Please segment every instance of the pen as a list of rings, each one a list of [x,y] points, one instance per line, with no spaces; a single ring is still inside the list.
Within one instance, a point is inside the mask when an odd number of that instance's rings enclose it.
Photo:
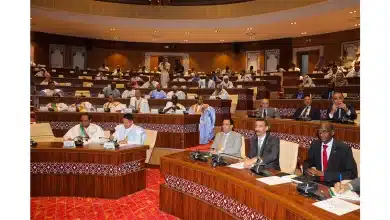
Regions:
[[[340,172],[339,176],[340,184],[342,180],[342,174]]]

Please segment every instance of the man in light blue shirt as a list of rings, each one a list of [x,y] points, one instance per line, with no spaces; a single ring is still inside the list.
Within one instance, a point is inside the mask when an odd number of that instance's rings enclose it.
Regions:
[[[156,89],[150,92],[150,98],[153,99],[165,99],[167,98],[166,93],[162,90],[161,89],[161,84],[158,84],[156,87]]]

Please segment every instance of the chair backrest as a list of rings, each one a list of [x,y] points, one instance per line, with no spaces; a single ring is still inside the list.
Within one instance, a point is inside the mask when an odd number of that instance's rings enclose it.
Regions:
[[[245,139],[243,135],[242,137],[241,152],[241,156],[242,158],[246,158],[245,145]]]
[[[39,123],[37,124],[30,124],[30,137],[34,139],[34,138],[45,137],[54,137],[54,135],[52,131],[51,127],[49,123]]]
[[[231,108],[230,110],[231,114],[234,114],[236,110],[238,101],[238,95],[236,94],[232,95],[229,95],[231,100],[232,100],[231,104]]]
[[[145,145],[149,145],[149,149],[147,150],[145,163],[149,163],[152,152],[156,141],[158,131],[145,129],[146,135]]]
[[[298,152],[299,144],[282,140],[280,140],[280,151],[279,160],[281,171],[287,173],[293,174],[296,168],[297,164]]]
[[[358,149],[352,148],[353,157],[355,161],[357,166],[358,176],[359,178],[360,176],[360,150]]]

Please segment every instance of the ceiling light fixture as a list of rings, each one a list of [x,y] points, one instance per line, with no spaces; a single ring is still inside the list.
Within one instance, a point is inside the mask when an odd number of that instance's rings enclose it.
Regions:
[[[110,31],[115,31],[115,28],[111,28]]]
[[[248,28],[245,30],[249,31],[253,29],[252,28]]]
[[[215,33],[218,33],[220,31],[216,30],[215,29]]]
[[[308,33],[307,32],[303,32],[300,34],[304,35]]]
[[[189,32],[185,32],[186,36],[187,35],[191,34]]]
[[[356,24],[354,25],[355,27],[360,26],[360,24]]]
[[[154,30],[154,33],[158,33],[160,31]]]
[[[186,42],[188,42],[188,40],[183,40]]]
[[[224,42],[224,40],[220,40],[220,42]]]
[[[294,25],[298,24],[296,23],[298,22],[292,22],[289,24]]]

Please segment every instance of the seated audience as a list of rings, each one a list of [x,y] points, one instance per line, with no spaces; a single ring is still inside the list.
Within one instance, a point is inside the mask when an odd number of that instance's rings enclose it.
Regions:
[[[150,72],[146,70],[146,66],[141,66],[143,67],[139,69],[138,72],[139,73],[148,73]]]
[[[224,88],[223,89],[221,85],[217,85],[215,90],[211,96],[210,95],[209,99],[220,99],[225,100],[230,99],[230,97],[227,91]]]
[[[112,98],[119,98],[121,96],[120,91],[116,88],[116,84],[117,83],[113,82],[111,84],[103,88],[103,93],[105,97],[107,97],[111,95],[114,97]]]
[[[40,77],[45,77],[50,76],[50,73],[48,72],[47,71],[45,68],[41,68],[40,71],[35,74],[35,76]]]
[[[178,77],[173,79],[172,81],[175,82],[187,82],[186,79],[185,79],[180,76],[178,76]]]
[[[203,99],[204,101],[203,96],[197,96],[196,101],[197,99],[197,103],[191,106],[189,109],[188,113],[191,114],[199,114],[201,115],[199,124],[200,140],[199,144],[207,144],[213,139],[214,135],[214,129],[216,118],[216,116],[215,109],[207,104],[204,104]]]
[[[224,70],[222,70],[221,75],[224,76],[226,75],[230,77],[231,75],[232,77],[232,72],[229,66],[226,66]]]
[[[60,103],[60,95],[58,94],[54,94],[53,96],[53,100],[52,102],[47,104],[46,107],[47,107],[49,111],[59,112],[66,111],[68,110],[68,106],[64,103]]]
[[[149,76],[149,81],[145,82],[140,88],[146,88],[155,89],[159,83],[160,82],[156,81],[154,76],[152,75]]]
[[[58,89],[55,88],[55,83],[52,81],[48,83],[48,89],[45,89],[40,92],[40,95],[45,96],[52,96],[56,94],[57,94],[61,97],[65,96],[64,95],[64,92],[62,90]]]
[[[211,152],[214,153],[222,153],[238,157],[242,157],[241,156],[242,134],[232,131],[234,124],[232,119],[224,119],[223,121],[222,128],[222,132],[218,132],[211,147]]]
[[[336,87],[347,86],[348,84],[347,78],[346,80],[344,74],[342,71],[338,71],[335,75],[333,79],[332,78],[331,83],[334,83]]]
[[[178,110],[186,111],[186,109],[182,104],[178,103],[178,97],[175,95],[173,95],[170,101],[167,102],[165,108],[164,106],[163,113],[173,114],[176,110]]]
[[[286,70],[282,68],[279,64],[277,64],[276,71],[279,72],[286,72]]]
[[[167,99],[171,99],[173,95],[176,95],[178,98],[179,99],[181,100],[186,98],[186,94],[182,91],[178,90],[178,86],[174,85],[175,86],[172,86],[173,91],[168,92],[167,95]]]
[[[210,88],[214,89],[215,87],[215,81],[211,80],[209,75],[206,75],[204,79],[199,80],[198,83],[199,88]]]
[[[130,145],[134,144],[138,145],[142,145],[145,143],[146,137],[146,133],[143,128],[140,127],[134,124],[133,119],[133,115],[128,113],[123,115],[123,124],[121,124],[115,127],[115,131],[111,139],[118,141],[118,144],[123,145]]]
[[[60,84],[55,81],[53,81],[51,76],[50,75],[46,75],[44,80],[39,84],[42,85],[48,85],[49,82],[54,82],[55,85],[59,85]]]
[[[104,137],[104,130],[99,126],[93,123],[91,123],[91,117],[92,116],[87,113],[83,113],[80,118],[81,122],[81,123],[74,126],[64,135],[64,140],[73,140],[77,137],[81,137],[87,140],[84,140],[84,144],[99,143],[101,142],[99,138]]]
[[[329,99],[329,100],[333,98],[333,96],[335,89],[335,84],[332,82],[331,81],[328,85],[328,87],[327,91],[322,94],[322,98],[325,99]]]
[[[300,72],[301,71],[300,68],[296,67],[296,64],[295,63],[291,63],[290,68],[289,67],[288,71],[299,71]]]
[[[245,74],[245,70],[242,70],[239,74],[235,75],[237,76],[237,81],[243,81],[244,79]]]
[[[279,160],[280,146],[280,139],[277,137],[271,135],[268,131],[269,127],[268,122],[266,119],[257,118],[255,124],[255,134],[250,140],[250,152],[247,159],[244,162],[244,167],[249,168],[253,165],[257,163],[264,164],[266,168],[276,170],[280,170]]]
[[[117,65],[117,66],[113,73],[112,72],[112,76],[118,76],[122,75],[123,77],[123,74],[119,65]]]
[[[132,76],[130,80],[132,81],[139,82],[137,81],[141,82],[144,82],[143,78],[142,78],[139,76],[133,76],[133,78]]]
[[[315,87],[315,83],[314,85],[313,81],[310,76],[306,74],[306,75],[303,76],[303,80],[302,85],[305,87]]]
[[[280,118],[279,114],[276,108],[270,108],[269,105],[269,100],[267,99],[263,99],[261,104],[261,108],[257,109],[256,110],[256,117],[259,118]]]
[[[101,67],[99,67],[98,71],[109,71],[109,68],[103,63]]]
[[[333,63],[328,65],[331,65],[327,73],[328,74],[323,77],[326,79],[333,79],[335,76],[337,72],[341,72],[343,71],[339,68],[338,67],[336,64]]]
[[[296,94],[296,99],[303,99],[304,97],[304,87],[301,83],[298,87],[298,90]]]
[[[194,78],[189,79],[188,82],[199,82],[201,80],[198,73],[195,73],[193,77]]]
[[[121,97],[124,99],[134,97],[135,95],[135,88],[133,87],[133,83],[131,82],[127,82],[125,86],[126,86],[126,90],[123,92]]]
[[[360,61],[356,62],[355,61],[355,65],[351,70],[346,76],[347,77],[360,77]]]
[[[114,101],[114,99],[113,95],[109,95],[108,94],[107,101],[103,106],[105,112],[120,112],[126,108],[126,105],[121,104],[120,102]]]
[[[333,103],[331,107],[327,110],[328,114],[328,119],[331,120],[338,121],[344,119],[346,119],[353,120],[357,118],[357,115],[354,108],[352,104],[346,105],[344,102],[344,97],[341,93],[337,92],[336,91],[333,95]]]
[[[95,76],[95,80],[108,80],[108,77],[102,72],[97,72],[99,73]]]
[[[360,192],[360,177],[357,178],[347,183],[343,184],[341,182],[337,182],[334,186],[334,190],[337,191],[335,192],[341,194],[347,191],[351,191]]]
[[[211,71],[211,74],[210,79],[214,81],[216,83],[218,83],[222,81],[218,76],[219,76],[219,73],[217,73],[213,71],[212,73]],[[207,75],[206,76],[207,78]]]
[[[70,105],[70,107],[75,108],[77,112],[90,112],[95,111],[95,109],[91,103],[87,101],[84,101],[84,97],[78,96],[76,96],[76,99],[75,104]]]
[[[230,80],[229,82],[229,77],[225,75],[223,78],[223,80],[220,84],[222,87],[227,88],[234,88],[233,84]]]
[[[311,106],[312,102],[310,95],[306,95],[304,98],[304,103],[305,107],[299,108],[296,110],[293,116],[293,118],[309,118],[312,120],[320,120],[321,114],[320,115],[320,110],[316,108]]]
[[[166,93],[162,90],[161,89],[161,84],[157,84],[156,89],[150,92],[150,98],[153,99],[165,99],[167,98]]]
[[[129,107],[131,109],[137,113],[150,113],[150,109],[149,107],[148,100],[144,98],[142,98],[140,90],[135,90],[135,97],[131,97]]]
[[[315,176],[318,180],[330,183],[334,183],[340,181],[340,176],[344,179],[353,179],[357,177],[357,166],[353,157],[352,151],[350,147],[343,142],[334,139],[335,130],[332,124],[328,122],[321,122],[320,127],[318,131],[318,136],[320,140],[316,140],[311,143],[308,154],[308,159],[304,163],[304,173],[310,176]]]

